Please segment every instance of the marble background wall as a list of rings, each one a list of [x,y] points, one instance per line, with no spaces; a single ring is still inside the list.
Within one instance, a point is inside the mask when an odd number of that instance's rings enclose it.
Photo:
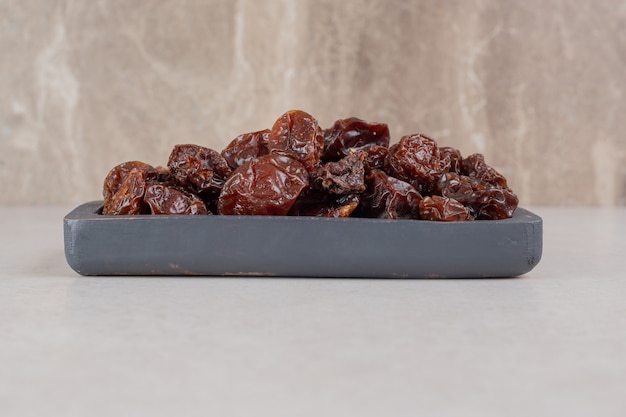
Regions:
[[[484,152],[488,161],[507,176],[523,205],[626,205],[626,2],[622,0],[518,0],[428,1],[329,0],[273,1],[243,0],[133,1],[123,0],[0,0],[0,204],[72,204],[100,198],[102,181],[108,170],[119,162],[136,159],[155,164],[165,164],[172,145],[191,142],[220,149],[239,133],[269,127],[282,112],[296,107],[314,114],[324,128],[340,117],[354,116],[388,123],[394,140],[407,133],[428,133],[443,144],[459,147],[463,153]]]

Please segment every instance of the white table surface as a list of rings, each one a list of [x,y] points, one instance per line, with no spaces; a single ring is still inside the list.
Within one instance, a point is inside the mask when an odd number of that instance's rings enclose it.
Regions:
[[[509,279],[437,280],[238,278],[79,277],[67,266],[63,255],[62,218],[71,208],[15,208],[3,207],[0,212],[0,416],[193,416],[197,415],[340,416],[626,416],[626,209],[534,208],[544,218],[544,250],[542,262],[526,276]]]

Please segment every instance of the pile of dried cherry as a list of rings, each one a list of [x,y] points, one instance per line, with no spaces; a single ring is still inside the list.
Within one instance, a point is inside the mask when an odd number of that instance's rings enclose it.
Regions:
[[[507,185],[506,179],[486,163],[482,154],[474,154],[464,158],[457,149],[439,146],[433,139],[421,134],[403,136],[399,142],[391,146],[388,125],[381,123],[371,123],[355,118],[337,120],[331,128],[322,130],[314,117],[300,110],[292,110],[281,116],[271,129],[243,134],[234,139],[221,153],[198,145],[176,145],[171,153],[166,167],[156,167],[137,161],[125,162],[113,168],[104,181],[104,198],[103,215],[152,214],[291,215],[333,217],[358,217],[447,221],[511,218],[518,204],[518,198]]]

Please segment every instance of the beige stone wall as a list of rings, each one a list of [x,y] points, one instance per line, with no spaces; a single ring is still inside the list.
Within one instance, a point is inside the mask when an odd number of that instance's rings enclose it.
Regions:
[[[173,144],[191,142],[220,149],[239,133],[269,127],[282,112],[296,107],[314,114],[324,127],[341,117],[354,116],[388,123],[394,140],[405,134],[420,132],[434,136],[440,143],[458,147],[463,153],[484,152],[488,161],[507,176],[523,205],[626,205],[626,3],[622,0],[580,1],[508,0],[445,1],[305,0],[297,1],[31,0],[0,0],[0,203],[71,204],[100,198],[101,183],[108,170],[119,162],[136,159],[164,165]]]

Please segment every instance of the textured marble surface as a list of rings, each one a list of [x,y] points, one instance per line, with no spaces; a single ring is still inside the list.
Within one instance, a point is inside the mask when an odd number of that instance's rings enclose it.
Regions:
[[[0,203],[76,203],[99,198],[102,179],[113,165],[132,158],[163,165],[173,144],[192,142],[220,149],[239,133],[268,127],[285,110],[299,107],[315,115],[323,126],[350,115],[389,123],[394,140],[407,133],[428,133],[443,143],[461,148],[464,153],[485,152],[488,161],[507,176],[523,204],[626,204],[626,3],[622,0],[582,1],[384,1],[380,0],[222,1],[146,1],[0,0],[0,177],[2,184]]]
[[[544,218],[544,256],[538,266],[526,276],[510,279],[443,280],[168,277],[78,277],[64,261],[61,219],[70,208],[0,208],[0,371],[0,413],[3,417],[198,416],[469,416],[624,417],[626,410],[626,306],[623,299],[626,292],[626,208],[540,208],[534,211]]]

